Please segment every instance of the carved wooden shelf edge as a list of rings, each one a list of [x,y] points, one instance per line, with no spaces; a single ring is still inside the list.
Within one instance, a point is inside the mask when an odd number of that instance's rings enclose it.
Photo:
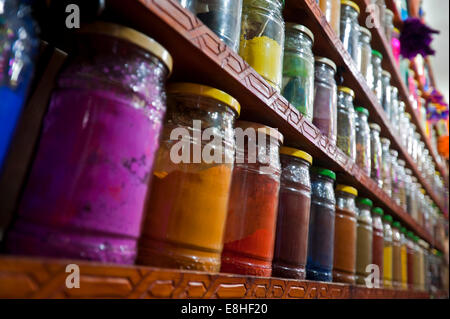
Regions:
[[[348,299],[429,298],[429,293],[382,289],[372,289],[344,284],[256,277],[251,277],[228,274],[217,274],[154,268],[139,266],[128,266],[96,263],[84,261],[62,260],[7,256],[0,256],[0,298],[31,298],[35,299],[48,298],[64,299],[69,298],[114,298],[149,299],[160,298],[176,299],[195,298],[202,299],[221,298],[236,298],[255,299],[259,298],[274,299]],[[66,269],[67,264],[75,264],[79,266],[80,274],[80,288],[66,288],[66,279],[69,274]]]

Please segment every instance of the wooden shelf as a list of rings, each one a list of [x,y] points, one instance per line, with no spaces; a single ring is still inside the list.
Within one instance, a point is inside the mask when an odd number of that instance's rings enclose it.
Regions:
[[[427,299],[431,296],[426,292],[386,289],[371,289],[361,286],[352,286],[345,284],[317,282],[312,281],[244,276],[229,274],[196,272],[146,267],[96,263],[87,261],[16,257],[12,256],[0,256],[0,298],[134,298],[170,298],[177,299],[194,298],[199,299],[228,298],[311,299],[387,299],[402,298]],[[80,276],[80,288],[74,288],[70,289],[66,287],[66,278],[70,274],[65,271],[68,264],[75,264],[79,266]]]

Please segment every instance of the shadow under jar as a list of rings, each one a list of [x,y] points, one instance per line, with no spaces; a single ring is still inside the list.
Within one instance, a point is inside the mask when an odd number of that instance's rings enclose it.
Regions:
[[[362,285],[366,284],[365,279],[371,273],[366,271],[368,265],[372,264],[373,231],[371,211],[373,204],[371,200],[367,198],[357,198],[356,203],[358,217],[357,218],[357,226],[356,249],[356,283]]]
[[[336,201],[335,222],[334,245],[333,280],[335,282],[340,282],[354,284],[356,279],[355,275],[356,267],[356,246],[357,224],[355,199],[358,193],[356,189],[350,186],[344,185],[336,185]]]
[[[237,52],[239,48],[239,41],[241,25],[242,5],[242,0],[177,0],[181,5],[192,12],[207,26],[218,35],[218,37],[228,45],[233,51]]]
[[[59,76],[44,122],[43,132],[32,168],[18,211],[18,218],[9,233],[6,244],[9,253],[92,260],[128,264],[134,264],[148,181],[152,168],[166,106],[164,86],[172,67],[171,55],[154,40],[132,29],[110,23],[95,23],[80,29],[76,38],[76,52]]]
[[[279,155],[279,149],[284,137],[276,130],[258,123],[239,121],[236,125],[236,132],[242,129],[245,133],[248,129],[259,134],[254,135],[250,133],[248,138],[240,139],[238,133],[236,133],[236,161],[234,167],[228,207],[228,212],[224,237],[224,248],[222,254],[221,272],[268,277],[271,276],[275,237],[281,169]]]
[[[168,110],[161,139],[161,145],[157,154],[150,188],[145,207],[146,216],[142,228],[142,235],[140,239],[137,263],[151,266],[216,272],[220,271],[220,259],[224,229],[226,220],[228,199],[231,182],[235,150],[234,131],[234,122],[240,111],[240,104],[233,98],[224,92],[207,86],[191,83],[173,83],[168,86]],[[210,136],[206,140],[203,136]]]
[[[282,13],[284,2],[277,0],[243,0],[239,55],[280,93],[282,82],[283,59],[285,28]]]
[[[337,134],[337,88],[335,80],[336,66],[331,60],[321,57],[315,57],[314,93],[313,123],[321,132],[324,136],[328,137],[330,143],[334,145],[336,144]]]
[[[282,167],[277,220],[276,237],[273,262],[272,265],[272,276],[277,277],[300,279],[305,279],[305,271],[307,255],[308,239],[308,231],[310,215],[311,189],[309,169],[312,163],[312,158],[309,154],[297,149],[286,147],[281,147],[280,152],[281,167]]]
[[[308,239],[308,245],[306,275],[306,279],[319,281],[332,282],[333,255],[334,249],[335,213],[335,204],[336,204],[333,185],[336,178],[336,174],[328,169],[313,167],[311,179],[311,205],[309,226]]]
[[[291,23],[286,23],[285,40],[283,63],[283,68],[282,95],[311,122],[313,118],[314,86],[314,56],[312,50],[314,39],[313,33],[309,29],[302,25]]]
[[[337,121],[337,146],[344,154],[348,156],[354,161],[356,160],[356,145],[355,124],[355,120],[356,116],[354,107],[353,102],[355,96],[354,91],[347,87],[338,86],[338,91],[337,114],[338,112]]]

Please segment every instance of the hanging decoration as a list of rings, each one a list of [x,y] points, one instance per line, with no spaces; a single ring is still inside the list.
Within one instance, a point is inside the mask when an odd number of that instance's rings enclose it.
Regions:
[[[435,54],[435,52],[430,45],[433,39],[431,34],[439,34],[440,32],[436,30],[432,29],[425,24],[418,18],[409,18],[404,21],[402,31],[400,36],[401,48],[401,55],[405,58],[411,59],[415,58],[419,53],[424,57]]]
[[[441,93],[437,89],[433,89],[427,100],[428,104],[427,111],[427,119],[433,124],[440,120],[444,120],[448,118],[449,114],[449,108],[448,103],[444,102],[444,98]]]

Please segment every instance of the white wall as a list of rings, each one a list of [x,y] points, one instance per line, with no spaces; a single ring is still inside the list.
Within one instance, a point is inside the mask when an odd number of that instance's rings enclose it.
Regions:
[[[449,25],[449,0],[423,0],[422,8],[426,15],[425,16],[426,24],[432,28],[441,32],[439,35],[433,35],[432,49],[436,50],[436,56],[430,57],[437,88],[445,97],[446,102],[449,102]]]

